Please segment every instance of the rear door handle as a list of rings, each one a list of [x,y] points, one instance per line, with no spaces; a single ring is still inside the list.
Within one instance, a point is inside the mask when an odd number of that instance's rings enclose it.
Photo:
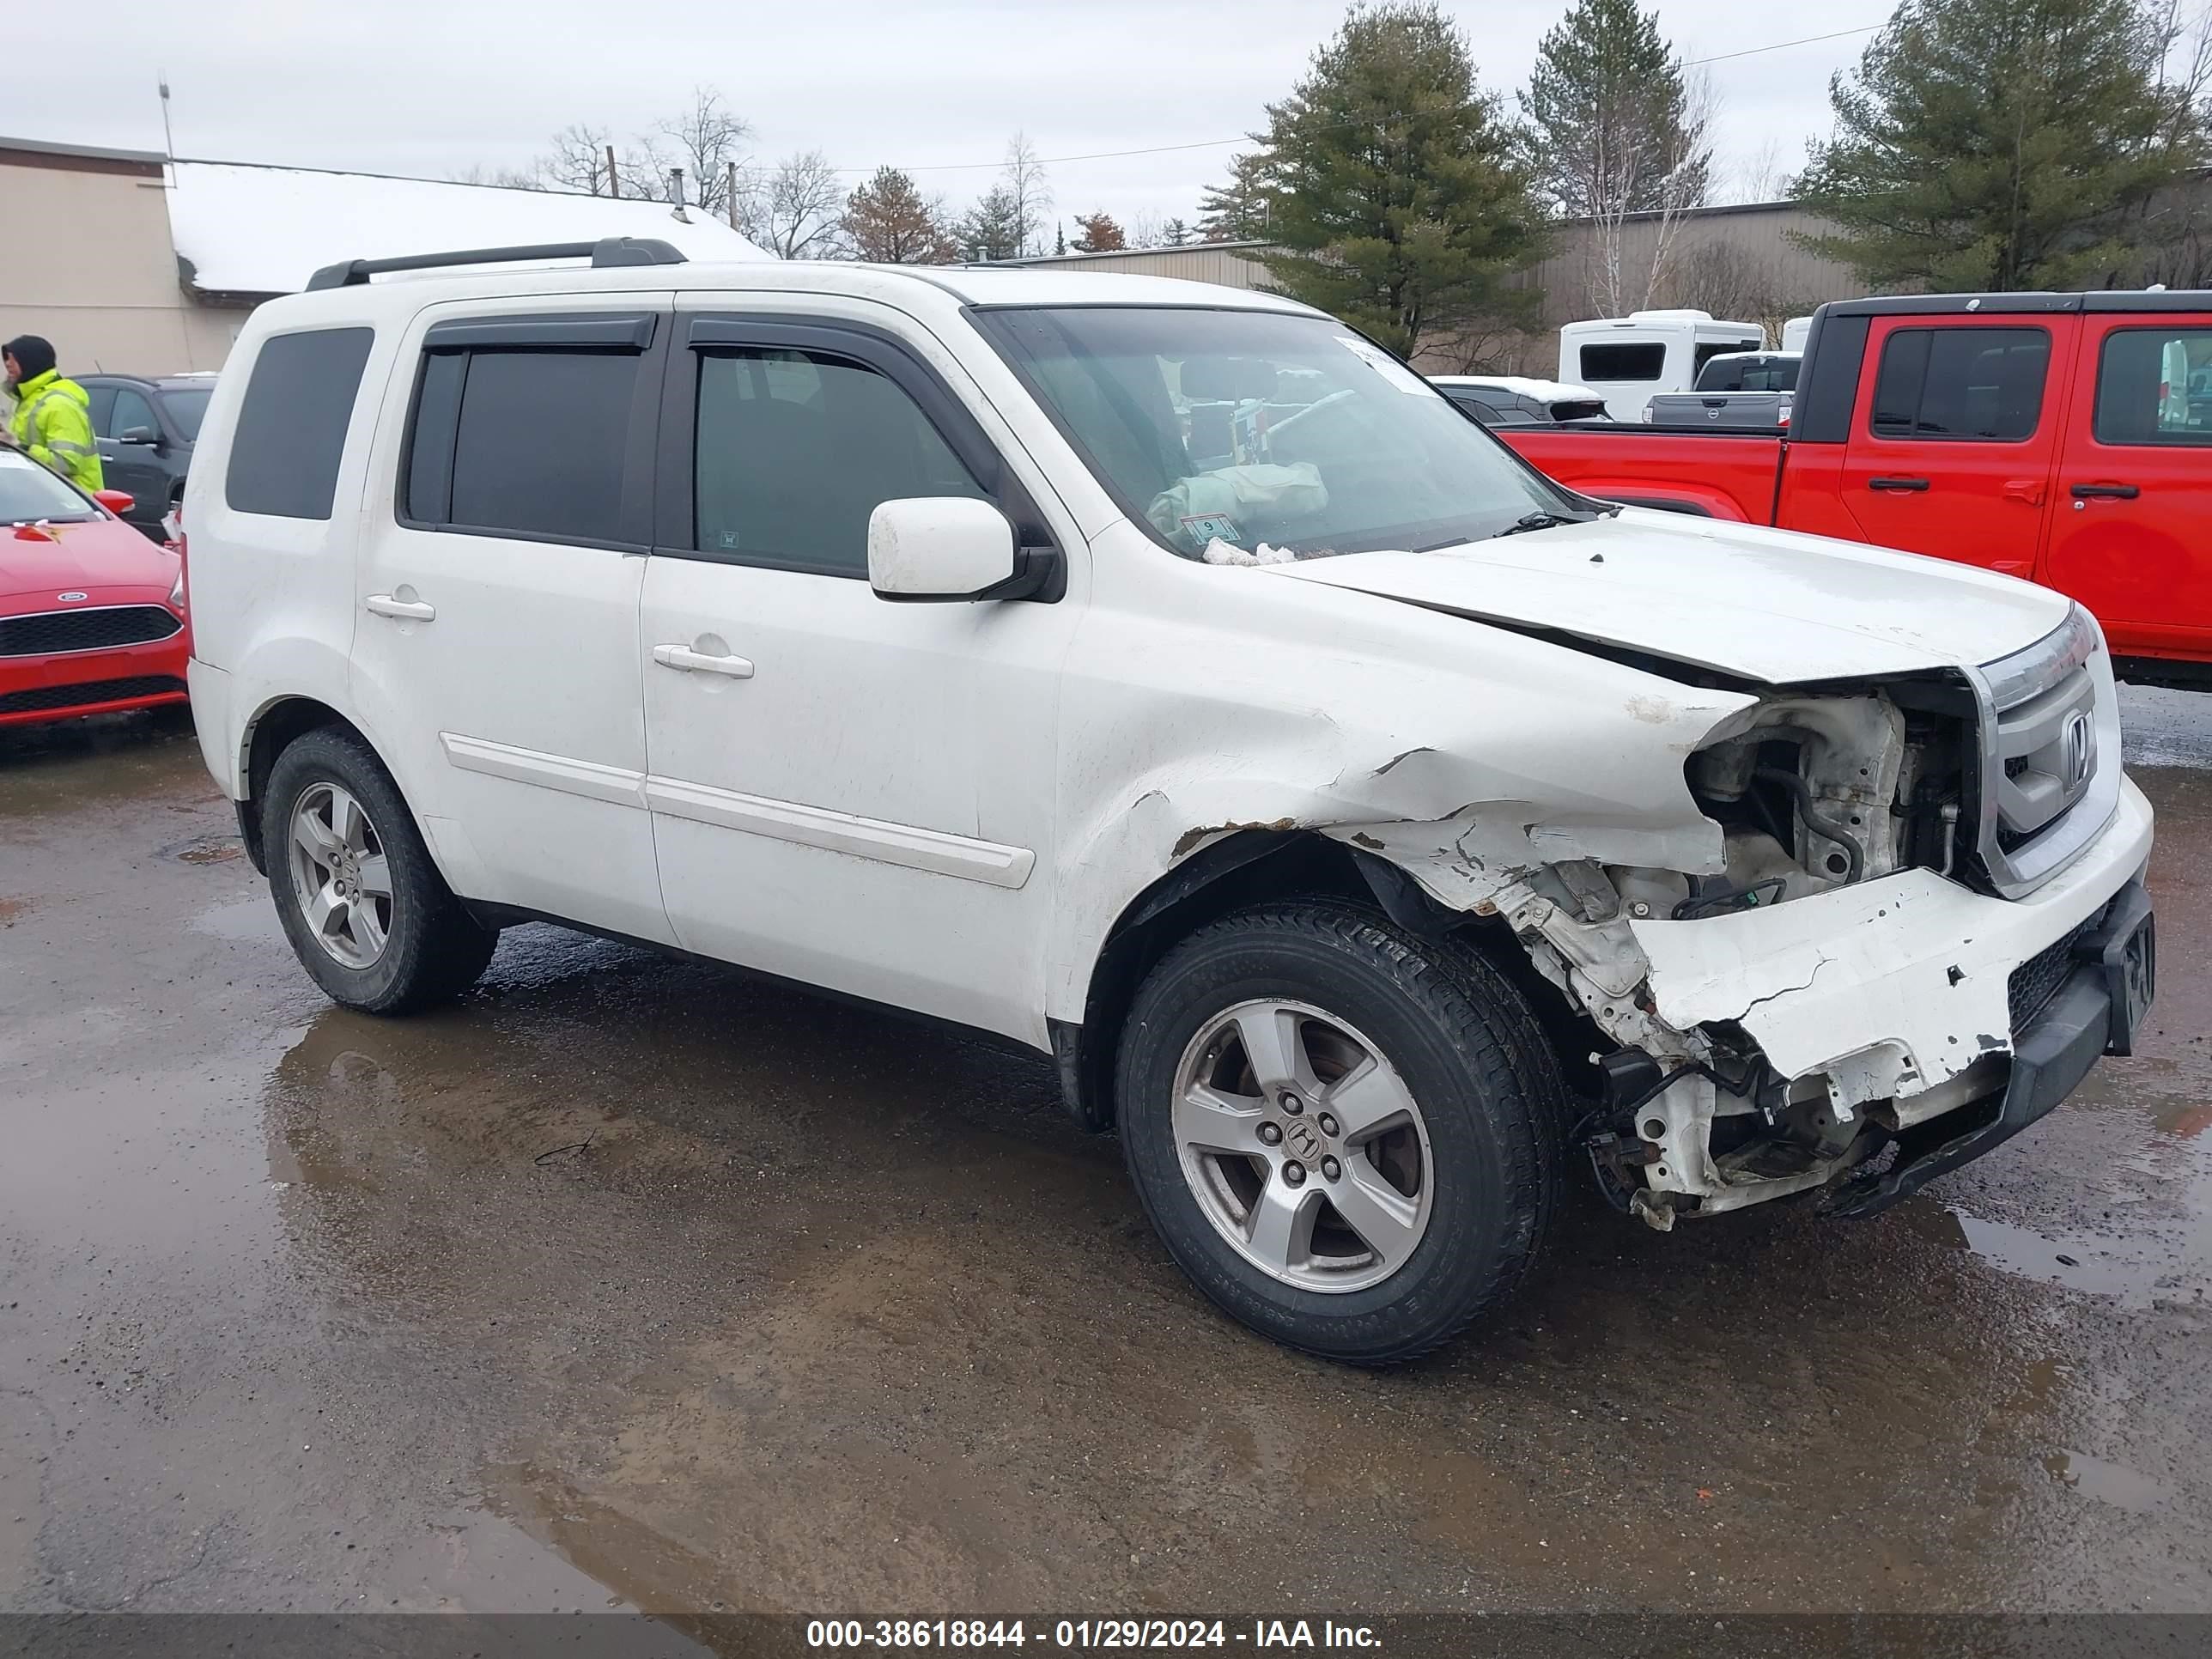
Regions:
[[[368,595],[364,600],[364,607],[372,613],[386,617],[428,622],[435,618],[435,609],[428,603],[402,600],[388,594]]]
[[[651,648],[655,664],[681,672],[713,673],[745,680],[753,677],[756,668],[750,660],[734,655],[716,655],[702,653],[679,644],[657,644]]]
[[[2045,497],[2045,482],[2039,479],[2014,479],[2006,482],[2002,489],[2005,496],[2034,507],[2042,506]]]
[[[1924,493],[1929,489],[1929,481],[1923,477],[1875,477],[1868,479],[1868,487],[1873,490]]]
[[[2138,486],[2123,483],[2075,483],[2070,487],[2070,493],[2075,499],[2136,499],[2140,493]]]

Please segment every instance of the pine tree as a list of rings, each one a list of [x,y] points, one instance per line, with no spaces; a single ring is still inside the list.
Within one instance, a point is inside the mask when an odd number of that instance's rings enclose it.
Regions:
[[[1230,162],[1231,175],[1225,185],[1206,187],[1201,191],[1200,234],[1206,241],[1249,240],[1264,239],[1267,233],[1270,191],[1267,176],[1269,157],[1263,149],[1236,155]]]
[[[1466,40],[1431,0],[1355,6],[1288,99],[1271,106],[1262,165],[1254,170],[1268,204],[1267,237],[1283,251],[1262,256],[1274,284],[1285,292],[1345,319],[1402,355],[1412,355],[1425,334],[1459,328],[1479,314],[1532,305],[1533,290],[1506,291],[1503,279],[1541,255],[1545,234],[1516,133],[1500,116],[1496,100],[1480,90]]]
[[[1193,234],[1188,223],[1179,216],[1169,218],[1161,228],[1160,239],[1162,246],[1180,246],[1187,245],[1192,240]]]
[[[1702,202],[1706,191],[1712,153],[1703,139],[1680,67],[1669,43],[1659,34],[1656,13],[1644,13],[1635,0],[1581,0],[1541,39],[1528,86],[1519,96],[1522,112],[1533,127],[1536,186],[1567,217],[1600,217],[1610,212],[1646,212]]]
[[[1004,183],[994,185],[959,222],[954,235],[969,259],[981,261],[1018,258],[1024,252],[1026,232],[1022,205]]]
[[[881,263],[911,264],[946,264],[957,258],[960,252],[943,220],[941,204],[921,195],[908,174],[885,166],[848,196],[842,225],[860,259]]]
[[[1810,167],[1796,183],[1799,199],[1842,229],[1804,240],[1808,247],[1849,263],[1871,287],[1959,290],[2060,289],[2119,279],[2156,239],[2147,211],[2153,198],[2204,159],[2204,126],[2196,85],[2165,79],[2172,15],[2138,0],[1907,0],[1855,70],[1832,80],[1834,137],[1813,147]]]

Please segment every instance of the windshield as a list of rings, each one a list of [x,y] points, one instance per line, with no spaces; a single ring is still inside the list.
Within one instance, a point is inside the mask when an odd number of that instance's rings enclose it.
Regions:
[[[11,452],[0,451],[0,522],[12,526],[36,521],[76,522],[90,521],[100,516],[97,509],[71,486],[30,459]]]
[[[1336,322],[1318,317],[1225,309],[1089,307],[985,311],[977,320],[1127,512],[1182,556],[1201,557],[1216,540],[1249,551],[1265,544],[1301,556],[1391,549],[1421,550],[1485,538],[1543,519],[1589,517],[1587,504],[1544,482],[1409,368]]]
[[[211,392],[209,389],[166,392],[162,398],[162,405],[185,441],[196,442]]]

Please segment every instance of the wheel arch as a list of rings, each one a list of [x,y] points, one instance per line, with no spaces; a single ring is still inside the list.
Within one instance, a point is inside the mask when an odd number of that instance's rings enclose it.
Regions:
[[[389,775],[393,770],[374,741],[358,724],[331,705],[310,696],[287,694],[268,699],[242,726],[240,747],[240,773],[246,792],[235,804],[246,853],[258,872],[268,873],[260,808],[270,773],[283,750],[312,731],[336,726],[365,744]]]
[[[1183,938],[1223,916],[1266,902],[1294,897],[1332,897],[1370,908],[1404,929],[1455,955],[1478,955],[1508,977],[1531,1003],[1564,1068],[1603,1043],[1585,1016],[1537,971],[1503,921],[1449,910],[1388,860],[1315,830],[1253,828],[1212,842],[1158,877],[1127,904],[1114,921],[1091,966],[1080,1022],[1047,1021],[1066,1106],[1079,1124],[1097,1133],[1114,1127],[1114,1073],[1121,1031],[1138,988],[1153,966]]]

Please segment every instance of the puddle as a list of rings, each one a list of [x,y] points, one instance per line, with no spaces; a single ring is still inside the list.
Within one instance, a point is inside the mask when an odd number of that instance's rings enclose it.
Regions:
[[[235,836],[210,835],[192,837],[157,848],[157,856],[191,864],[208,864],[228,862],[243,858],[245,851],[242,842]]]
[[[228,940],[284,942],[280,921],[269,895],[257,887],[254,890],[198,914],[187,925],[194,931]]]
[[[430,1525],[415,1544],[401,1551],[392,1561],[388,1583],[400,1607],[408,1611],[525,1613],[635,1612],[635,1605],[508,1521],[486,1510],[458,1510]]]
[[[2041,1458],[2043,1467],[2053,1480],[2087,1496],[2133,1513],[2150,1513],[2162,1506],[2171,1496],[2170,1489],[2130,1468],[2069,1449],[2054,1451]]]

